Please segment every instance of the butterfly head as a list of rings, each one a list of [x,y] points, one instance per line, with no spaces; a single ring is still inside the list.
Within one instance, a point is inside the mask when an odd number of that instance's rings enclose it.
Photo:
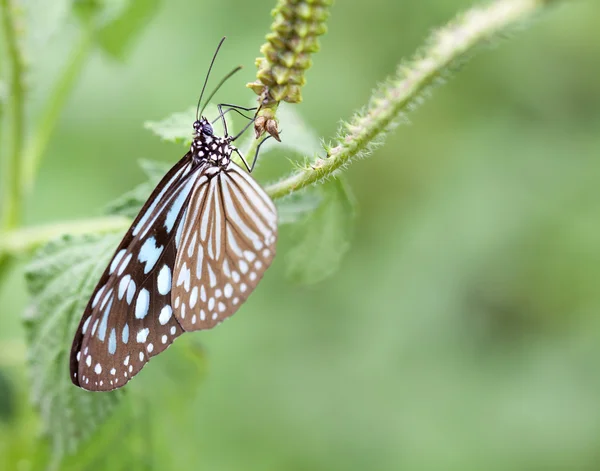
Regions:
[[[212,126],[210,122],[203,116],[200,120],[196,120],[193,125],[194,131],[194,137],[197,138],[202,136],[213,136],[214,131]]]

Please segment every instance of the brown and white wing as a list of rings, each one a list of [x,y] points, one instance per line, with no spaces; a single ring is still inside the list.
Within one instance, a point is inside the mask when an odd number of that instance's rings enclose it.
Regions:
[[[253,178],[232,162],[226,170],[218,171],[196,186],[183,224],[172,282],[172,297],[173,313],[185,331],[209,329],[235,313],[255,288],[274,258],[277,238],[277,215],[275,206],[269,197]]]

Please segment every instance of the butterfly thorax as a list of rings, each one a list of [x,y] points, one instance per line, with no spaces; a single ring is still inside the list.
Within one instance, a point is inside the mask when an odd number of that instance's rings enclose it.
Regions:
[[[231,155],[233,151],[233,147],[229,138],[219,137],[214,135],[212,126],[203,116],[202,119],[194,123],[194,136],[191,144],[190,151],[194,159],[200,163],[207,163],[212,166],[221,169],[226,169],[231,161]]]

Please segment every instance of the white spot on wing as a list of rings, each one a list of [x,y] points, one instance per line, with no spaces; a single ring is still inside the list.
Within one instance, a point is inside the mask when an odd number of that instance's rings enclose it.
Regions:
[[[157,289],[161,295],[166,295],[170,292],[171,288],[172,278],[171,270],[168,265],[165,264],[160,270],[157,279]]]
[[[159,316],[159,321],[161,325],[163,325],[167,324],[170,319],[172,315],[172,309],[170,305],[165,305],[161,310]]]
[[[150,295],[148,289],[142,288],[139,293],[136,301],[135,312],[135,316],[137,319],[141,319],[145,318],[148,313],[150,300]]]
[[[142,343],[146,342],[149,332],[149,328],[144,328],[140,330],[139,330],[136,336],[136,340],[138,343]]]

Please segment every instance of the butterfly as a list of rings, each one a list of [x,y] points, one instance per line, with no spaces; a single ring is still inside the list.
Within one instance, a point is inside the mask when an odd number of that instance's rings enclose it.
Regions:
[[[83,314],[73,341],[70,359],[71,382],[85,390],[106,391],[121,387],[140,371],[150,358],[162,352],[178,337],[185,332],[212,328],[235,313],[255,288],[274,258],[277,238],[277,211],[269,196],[250,175],[252,170],[232,142],[242,133],[229,137],[224,116],[228,111],[252,110],[222,103],[218,108],[225,132],[223,138],[215,135],[212,123],[202,116],[203,107],[193,124],[193,140],[189,150],[158,184],[125,235],[95,288]],[[199,100],[199,108],[209,75],[223,38],[213,57]],[[249,173],[232,161],[232,153],[238,153]],[[220,87],[238,68],[223,79],[216,89]]]

